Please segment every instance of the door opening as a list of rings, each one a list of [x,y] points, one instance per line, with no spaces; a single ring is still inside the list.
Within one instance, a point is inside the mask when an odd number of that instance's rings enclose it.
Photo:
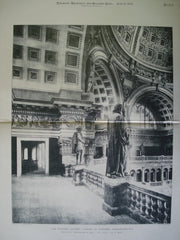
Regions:
[[[22,174],[26,174],[30,173],[37,174],[45,174],[45,163],[46,165],[45,156],[45,142],[43,141],[22,141],[21,143],[21,147],[22,155],[21,153],[22,159]]]

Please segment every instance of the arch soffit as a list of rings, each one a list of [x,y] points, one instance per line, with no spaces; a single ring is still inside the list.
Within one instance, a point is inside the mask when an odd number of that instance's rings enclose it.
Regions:
[[[100,61],[100,64],[102,64],[107,73],[107,74],[111,79],[117,95],[114,97],[116,97],[118,102],[121,103],[123,103],[123,93],[122,88],[119,83],[118,78],[118,74],[117,74],[115,69],[112,64],[111,67],[108,67],[107,65],[109,61],[109,59],[107,55],[104,51],[102,47],[98,46],[96,47],[94,47],[89,53],[89,55],[88,59],[90,58],[92,59],[94,63]]]
[[[153,92],[151,91],[155,92],[156,91],[156,87],[154,86],[142,86],[138,88],[134,91],[132,93],[130,96],[127,101],[128,111],[130,115],[133,106],[139,98],[145,94],[146,93]],[[161,87],[160,86],[158,90],[161,95],[162,93],[166,96],[173,102],[173,96],[172,92],[171,92],[168,90]]]

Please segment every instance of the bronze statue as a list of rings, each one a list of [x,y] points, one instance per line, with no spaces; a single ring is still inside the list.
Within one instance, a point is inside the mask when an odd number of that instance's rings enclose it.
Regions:
[[[108,152],[107,161],[106,172],[106,176],[110,177],[115,176],[119,176],[123,177],[126,167],[126,156],[127,146],[129,141],[129,137],[126,130],[125,125],[125,116],[122,104],[117,104],[114,108],[112,118],[108,123]]]
[[[72,153],[76,153],[76,165],[81,164],[83,159],[84,149],[85,142],[84,138],[82,134],[82,130],[81,127],[77,127],[76,129],[77,131],[73,134],[72,143]]]

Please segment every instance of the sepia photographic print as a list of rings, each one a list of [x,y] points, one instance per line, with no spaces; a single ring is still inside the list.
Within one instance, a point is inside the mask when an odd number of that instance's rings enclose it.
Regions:
[[[172,27],[121,25],[13,25],[12,89],[12,126],[11,130],[12,140],[11,148],[12,152],[12,223],[53,224],[171,224],[171,210],[173,167],[173,48]]]

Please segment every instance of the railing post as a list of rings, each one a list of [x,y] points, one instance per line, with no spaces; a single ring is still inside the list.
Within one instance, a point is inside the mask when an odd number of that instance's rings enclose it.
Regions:
[[[121,183],[121,178],[118,183],[113,180],[114,179],[109,179],[105,178],[104,189],[104,198],[103,209],[111,215],[116,215],[126,213],[127,205],[127,189],[128,183],[122,182]]]
[[[78,185],[82,185],[83,183],[83,169],[75,169],[73,175],[73,183],[77,186]]]

